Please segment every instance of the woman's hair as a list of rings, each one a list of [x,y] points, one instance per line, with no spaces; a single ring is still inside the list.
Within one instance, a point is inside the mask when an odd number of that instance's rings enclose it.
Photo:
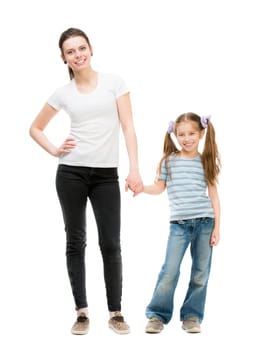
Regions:
[[[204,170],[205,176],[207,183],[212,184],[212,185],[218,182],[218,176],[220,172],[221,166],[220,157],[215,139],[215,131],[212,123],[208,119],[207,126],[207,130],[205,138],[205,142],[201,157]],[[170,131],[167,131],[164,141],[163,152],[163,156],[159,164],[158,172],[160,173],[161,169],[162,162],[165,160],[166,169],[168,170],[168,157],[172,154],[181,152],[177,148],[171,137]],[[189,112],[181,115],[177,118],[173,125],[173,133],[177,136],[177,128],[179,123],[187,121],[193,121],[198,125],[199,131],[205,129],[201,123],[201,118],[197,114]]]
[[[72,37],[76,37],[79,36],[84,38],[88,44],[91,49],[91,45],[89,40],[87,36],[82,30],[75,28],[69,28],[62,33],[59,39],[59,43],[58,44],[62,55],[64,54],[63,49],[63,43],[68,39]],[[75,78],[74,77],[74,73],[73,70],[69,67],[68,67],[70,78],[71,79]]]

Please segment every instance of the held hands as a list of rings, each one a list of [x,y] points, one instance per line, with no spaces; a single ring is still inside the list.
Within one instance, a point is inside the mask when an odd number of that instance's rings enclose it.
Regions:
[[[55,154],[55,156],[59,157],[64,154],[70,153],[72,149],[76,147],[76,145],[75,138],[72,136],[68,136],[61,146],[58,148]]]
[[[126,179],[125,190],[127,192],[129,188],[133,193],[133,197],[134,197],[143,191],[143,185],[141,177],[138,171],[131,171]]]

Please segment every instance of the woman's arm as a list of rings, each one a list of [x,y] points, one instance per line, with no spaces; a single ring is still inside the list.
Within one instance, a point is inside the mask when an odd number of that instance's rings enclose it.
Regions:
[[[220,238],[220,202],[216,185],[208,185],[208,191],[212,206],[214,210],[215,220],[214,228],[211,236],[210,243],[211,246],[215,246],[218,245]]]
[[[137,139],[134,126],[131,105],[130,97],[128,93],[121,96],[117,100],[117,104],[118,112],[122,129],[124,135],[129,161],[129,174],[126,180],[126,192],[130,188],[134,192],[134,196],[135,195],[141,192],[143,187],[142,181],[141,177],[139,173],[138,156],[138,152]]]
[[[33,122],[30,128],[30,136],[44,149],[50,154],[56,157],[58,157],[64,153],[68,153],[76,146],[74,138],[70,136],[64,141],[62,145],[58,148],[50,142],[44,133],[44,130],[53,117],[56,115],[57,111],[52,107],[46,103],[42,109]]]

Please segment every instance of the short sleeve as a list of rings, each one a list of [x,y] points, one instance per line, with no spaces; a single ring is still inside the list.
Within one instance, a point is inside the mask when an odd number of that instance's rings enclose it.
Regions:
[[[116,77],[115,88],[115,94],[116,98],[117,98],[129,92],[129,90],[123,79],[120,77]]]
[[[61,105],[58,91],[56,91],[47,99],[47,103],[55,109],[59,111],[62,107]]]
[[[167,172],[165,164],[165,160],[163,160],[161,164],[161,168],[159,170],[159,175],[157,177],[158,180],[161,180],[166,181],[167,179]]]

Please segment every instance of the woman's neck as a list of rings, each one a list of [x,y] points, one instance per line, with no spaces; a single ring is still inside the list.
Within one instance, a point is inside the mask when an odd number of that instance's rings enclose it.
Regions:
[[[79,85],[91,84],[89,83],[94,80],[97,76],[97,72],[95,72],[91,67],[87,67],[89,68],[83,70],[79,72],[75,72],[74,77],[76,84]]]
[[[82,93],[88,93],[92,91],[96,88],[98,81],[98,76],[97,72],[96,72],[91,69],[89,70],[84,70],[81,72],[76,73],[74,78],[77,89]]]

